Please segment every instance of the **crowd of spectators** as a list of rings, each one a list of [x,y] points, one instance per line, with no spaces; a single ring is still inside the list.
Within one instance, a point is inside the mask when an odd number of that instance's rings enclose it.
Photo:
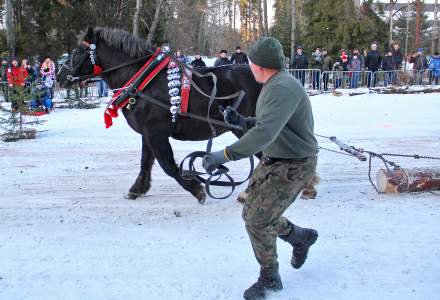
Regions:
[[[368,87],[375,87],[379,77],[383,80],[384,85],[396,84],[398,71],[403,70],[405,59],[398,43],[393,44],[392,47],[382,54],[377,43],[373,42],[368,50],[355,48],[350,50],[344,49],[340,49],[338,54],[332,57],[326,48],[316,48],[310,56],[306,55],[302,46],[297,46],[295,54],[293,58],[285,65],[290,69],[292,74],[305,86],[307,76],[311,76],[312,88],[320,90],[322,83],[324,91],[328,90],[329,77],[333,75],[335,88],[341,87],[343,80],[348,78],[350,88],[357,88],[361,80],[361,76],[364,76]],[[422,84],[422,78],[419,73],[425,71],[429,72],[429,83],[438,84],[440,77],[440,57],[438,52],[435,52],[433,56],[429,58],[424,55],[422,48],[419,48],[410,55],[406,61],[408,65],[412,64],[412,84]],[[237,46],[235,52],[228,59],[228,51],[223,49],[219,51],[219,55],[214,64],[214,67],[232,64],[249,64],[248,56],[242,51],[240,46]],[[190,63],[194,68],[206,67],[206,64],[198,53],[191,62],[178,50],[175,57],[186,63]],[[383,74],[378,77],[378,70]],[[361,71],[370,71],[365,73]]]
[[[319,89],[322,82],[324,90],[328,90],[328,85],[330,70],[335,78],[335,88],[341,87],[343,79],[349,77],[350,84],[350,88],[357,88],[359,84],[360,78],[362,71],[370,71],[366,74],[368,87],[377,85],[378,76],[373,76],[379,71],[383,71],[383,81],[385,86],[396,83],[397,75],[397,71],[403,70],[405,58],[401,52],[399,44],[395,44],[383,54],[378,49],[378,44],[374,42],[371,45],[370,49],[361,51],[355,48],[350,51],[345,49],[341,49],[336,57],[331,57],[325,48],[317,48],[309,58],[304,52],[302,46],[297,46],[295,54],[289,65],[292,72],[303,85],[305,84],[306,74],[307,70],[312,70],[312,81],[313,89]],[[421,84],[423,76],[420,76],[421,72],[429,72],[429,84],[433,83],[438,84],[440,76],[440,60],[439,53],[435,52],[433,56],[428,59],[424,54],[421,47],[411,54],[407,62],[412,65],[413,76],[412,81],[413,84]],[[322,81],[319,80],[322,73]]]
[[[28,59],[22,59],[20,64],[17,58],[13,58],[9,60],[3,58],[0,70],[0,87],[6,101],[10,101],[12,109],[15,110],[19,107],[19,98],[26,94],[31,96],[28,104],[30,108],[42,107],[48,114],[53,107],[53,103],[55,76],[55,64],[51,58],[46,58],[41,65],[37,62],[33,65],[30,65]]]

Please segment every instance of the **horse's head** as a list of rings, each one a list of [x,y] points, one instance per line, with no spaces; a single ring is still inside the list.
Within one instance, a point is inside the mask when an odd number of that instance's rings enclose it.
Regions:
[[[98,59],[97,54],[97,39],[94,30],[89,27],[86,34],[80,43],[78,47],[73,50],[70,56],[61,67],[57,75],[57,80],[62,88],[70,88],[74,82],[88,76],[98,75],[100,70],[97,64]]]

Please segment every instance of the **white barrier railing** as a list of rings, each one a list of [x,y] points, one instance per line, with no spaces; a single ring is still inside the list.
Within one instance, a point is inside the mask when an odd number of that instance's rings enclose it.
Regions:
[[[323,71],[322,74],[322,90],[325,91],[339,89],[355,89],[361,87],[368,87],[369,78],[373,78],[372,72],[368,71]]]
[[[317,69],[289,69],[289,72],[304,86],[306,90],[320,90],[321,88],[321,70]]]

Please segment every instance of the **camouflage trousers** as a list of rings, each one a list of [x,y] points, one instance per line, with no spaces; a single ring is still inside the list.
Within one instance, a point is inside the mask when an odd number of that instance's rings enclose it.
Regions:
[[[262,268],[273,268],[278,266],[277,259],[277,249],[276,242],[278,236],[285,236],[289,234],[295,225],[282,215],[286,210],[294,201],[298,195],[315,174],[317,158],[310,158],[304,161],[280,161],[270,164],[263,159],[255,169],[249,183],[248,192],[248,197],[244,205],[242,216],[245,222],[246,229],[250,238],[255,256],[257,260]]]

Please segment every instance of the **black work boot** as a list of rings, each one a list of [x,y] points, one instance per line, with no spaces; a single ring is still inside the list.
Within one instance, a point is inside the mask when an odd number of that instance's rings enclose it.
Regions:
[[[292,224],[293,228],[289,234],[285,236],[280,236],[280,238],[289,243],[293,246],[292,256],[291,260],[291,264],[293,268],[298,269],[302,266],[307,258],[308,253],[310,246],[314,244],[318,237],[318,233],[315,229],[302,228],[298,226]]]
[[[257,281],[252,286],[245,290],[243,295],[244,299],[249,300],[260,300],[266,298],[266,291],[279,291],[283,288],[282,284],[278,270],[278,266],[270,269],[261,268],[259,277]]]

